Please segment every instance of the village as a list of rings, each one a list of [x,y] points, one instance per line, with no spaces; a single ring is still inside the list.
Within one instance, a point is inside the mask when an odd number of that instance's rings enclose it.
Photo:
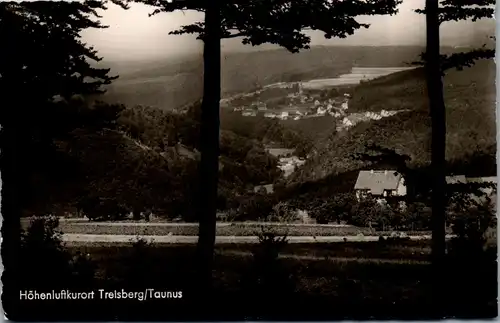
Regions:
[[[243,117],[254,117],[261,116],[267,118],[283,120],[291,120],[296,121],[309,118],[326,117],[333,117],[336,121],[336,132],[347,130],[361,122],[366,122],[372,120],[379,120],[383,118],[390,117],[409,110],[389,111],[383,109],[379,112],[375,112],[349,113],[349,100],[351,96],[349,93],[344,93],[342,97],[328,98],[326,99],[315,93],[304,92],[301,83],[280,84],[267,87],[268,89],[279,87],[283,89],[291,89],[297,91],[287,95],[286,98],[288,102],[287,106],[273,104],[272,100],[270,104],[258,99],[250,104],[242,106],[236,106],[231,109],[235,112],[240,112]],[[228,106],[230,101],[226,99],[221,104]],[[253,93],[260,94],[265,90],[261,90]]]

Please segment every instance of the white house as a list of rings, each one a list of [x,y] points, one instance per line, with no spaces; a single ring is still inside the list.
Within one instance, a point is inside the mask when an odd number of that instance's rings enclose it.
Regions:
[[[359,199],[370,195],[376,198],[382,198],[390,196],[406,196],[407,190],[403,176],[395,170],[372,170],[368,171],[360,171],[354,188],[356,193],[356,197]]]
[[[351,120],[350,121],[347,117],[344,117],[343,121],[342,119],[342,123],[343,125],[348,127],[353,126],[353,124]]]
[[[285,111],[284,112],[280,112],[282,113],[277,117],[283,120],[287,120],[289,116],[289,112]]]
[[[327,111],[320,106],[317,108],[317,114],[322,116],[326,114]]]

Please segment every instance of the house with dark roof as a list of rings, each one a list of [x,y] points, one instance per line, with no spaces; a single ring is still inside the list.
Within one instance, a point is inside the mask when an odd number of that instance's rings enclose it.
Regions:
[[[368,171],[360,171],[354,188],[356,193],[356,197],[359,199],[370,195],[376,198],[382,198],[390,196],[406,196],[407,190],[403,176],[395,170],[372,170]]]

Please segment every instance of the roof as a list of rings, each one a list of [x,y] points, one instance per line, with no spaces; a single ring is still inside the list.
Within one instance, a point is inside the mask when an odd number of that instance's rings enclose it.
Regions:
[[[453,176],[446,176],[446,183],[449,184],[463,184],[467,183],[467,179],[466,179],[465,175],[455,175]]]
[[[474,177],[467,178],[467,182],[472,183],[497,183],[497,178],[496,176],[492,176],[492,177]]]
[[[360,171],[355,186],[355,190],[370,190],[371,194],[376,195],[382,195],[384,190],[397,190],[399,182],[401,178],[401,174],[393,170],[379,170],[377,171]]]

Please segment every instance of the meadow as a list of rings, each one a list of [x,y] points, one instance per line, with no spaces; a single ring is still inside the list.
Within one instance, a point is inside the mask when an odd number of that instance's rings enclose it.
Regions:
[[[367,236],[387,236],[391,234],[391,231],[375,231],[365,227],[328,225],[311,225],[276,223],[260,223],[218,223],[216,230],[216,236],[255,236],[264,232],[271,232],[279,235],[298,236],[355,236],[360,234]],[[168,235],[189,236],[197,236],[199,231],[197,223],[166,223],[124,222],[92,222],[64,221],[59,224],[58,229],[66,234],[90,234],[113,235],[129,235],[133,236],[152,235],[164,236]],[[407,236],[416,235],[421,236],[430,234],[430,231],[406,231]],[[29,225],[29,221],[24,220],[22,225],[25,229]]]
[[[430,248],[427,242],[376,242],[372,243],[307,244],[283,246],[276,260],[260,263],[257,256],[262,249],[262,245],[221,245],[216,247],[213,273],[214,285],[210,299],[197,300],[195,245],[156,246],[138,243],[134,246],[92,247],[68,248],[73,253],[86,253],[96,265],[96,280],[87,288],[110,290],[143,291],[148,288],[164,291],[183,291],[183,299],[155,300],[140,301],[134,300],[103,300],[86,301],[84,312],[73,303],[30,303],[24,308],[28,314],[37,306],[53,307],[59,317],[71,317],[71,311],[77,310],[82,320],[98,312],[101,319],[130,320],[137,318],[144,320],[209,319],[220,320],[266,319],[298,320],[371,319],[408,319],[441,318],[445,316],[467,317],[472,315],[485,318],[496,316],[496,262],[470,264],[451,262],[447,265],[448,274],[445,283],[445,298],[438,303],[433,297],[431,266],[428,261]]]

